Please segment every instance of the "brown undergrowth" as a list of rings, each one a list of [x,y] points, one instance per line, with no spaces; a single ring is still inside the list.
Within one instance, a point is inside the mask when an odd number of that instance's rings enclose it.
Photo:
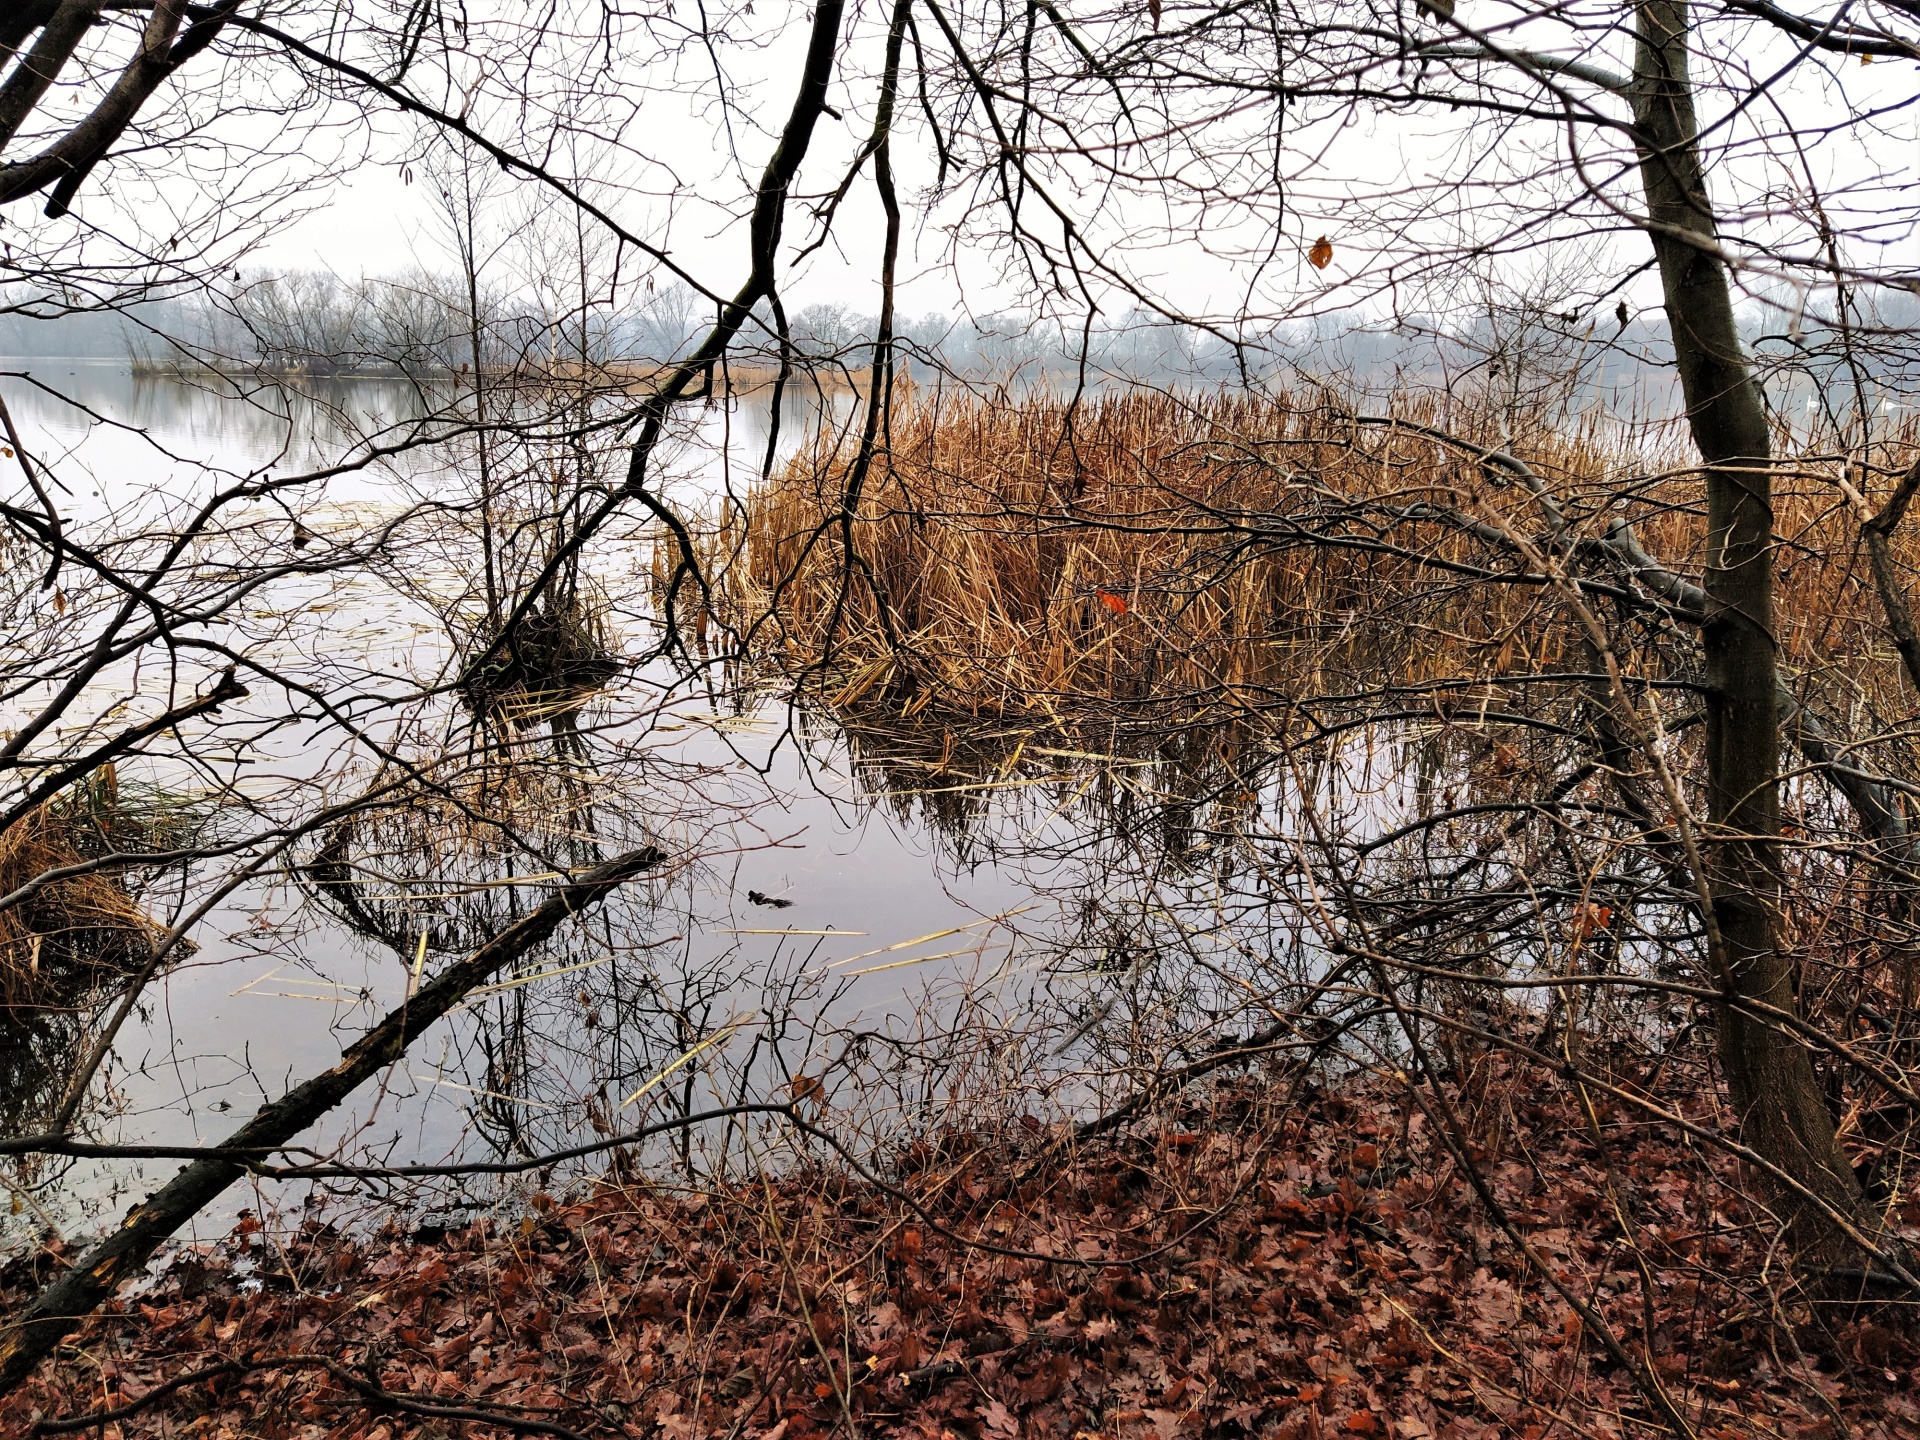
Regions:
[[[224,1243],[182,1250],[148,1290],[119,1298],[0,1410],[0,1429],[24,1436],[102,1409],[120,1412],[102,1433],[123,1436],[423,1438],[534,1432],[643,1438],[919,1435],[935,1440],[1399,1437],[1408,1440],[1672,1433],[1653,1423],[1645,1386],[1656,1381],[1700,1437],[1893,1437],[1920,1434],[1920,1349],[1888,1311],[1799,1312],[1766,1247],[1770,1230],[1738,1195],[1724,1160],[1601,1100],[1593,1120],[1554,1082],[1493,1055],[1461,1087],[1467,1152],[1530,1247],[1610,1328],[1647,1377],[1638,1387],[1488,1215],[1400,1079],[1364,1078],[1324,1090],[1283,1075],[1229,1079],[1123,1134],[1076,1148],[1034,1123],[914,1148],[884,1185],[818,1166],[706,1187],[610,1180],[561,1199],[535,1194],[525,1215],[355,1240],[314,1219],[276,1236],[248,1218]],[[13,1296],[63,1262],[51,1251],[16,1263],[3,1279]]]
[[[1616,514],[1632,520],[1647,548],[1669,566],[1697,576],[1702,542],[1699,487],[1677,430],[1593,422],[1562,429],[1435,398],[1387,407],[1398,425],[1365,424],[1319,395],[1175,394],[1141,390],[1069,405],[1046,394],[1017,401],[943,398],[907,388],[889,416],[889,436],[842,527],[855,447],[846,436],[824,436],[748,499],[715,515],[698,541],[721,620],[754,637],[749,653],[788,675],[808,674],[837,712],[934,713],[1095,727],[1141,711],[1156,725],[1274,701],[1456,679],[1524,676],[1585,663],[1573,628],[1551,588],[1500,580],[1523,566],[1513,552],[1435,518],[1442,508],[1540,542],[1548,526],[1534,495],[1471,448],[1503,444],[1539,474],[1577,536],[1598,537]],[[1783,658],[1803,673],[1845,667],[1844,687],[1855,703],[1893,699],[1901,682],[1840,480],[1841,458],[1801,449],[1777,477]],[[1876,470],[1847,472],[1873,496],[1886,493],[1913,437],[1902,434],[1875,448]],[[1920,562],[1916,541],[1895,536],[1898,563]],[[1469,441],[1465,448],[1436,441],[1432,429]]]
[[[148,912],[126,869],[88,867],[105,856],[169,851],[190,843],[205,820],[192,800],[139,786],[124,794],[115,768],[110,763],[0,831],[0,894],[17,898],[0,913],[0,1135],[33,1134],[45,1129],[60,1110],[73,1068],[92,1036],[100,1000],[146,966],[167,929]],[[21,1156],[0,1167],[0,1184],[17,1213],[58,1162],[43,1156]],[[181,940],[170,953],[176,959],[193,953],[193,942]]]
[[[118,873],[82,870],[42,884],[21,901],[0,912],[0,1015],[64,1004],[145,962],[162,927],[147,915]],[[145,848],[170,839],[121,804],[115,768],[109,764],[90,779],[37,808],[0,833],[0,895],[9,895],[50,873],[70,869],[111,850]]]

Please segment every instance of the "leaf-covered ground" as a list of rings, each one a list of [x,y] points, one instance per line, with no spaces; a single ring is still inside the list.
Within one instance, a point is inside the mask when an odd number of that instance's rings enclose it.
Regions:
[[[1061,1437],[1603,1437],[1658,1433],[1656,1387],[1700,1436],[1920,1437],[1920,1352],[1894,1309],[1809,1311],[1795,1302],[1762,1217],[1737,1195],[1728,1166],[1680,1136],[1620,1111],[1588,1113],[1549,1078],[1488,1068],[1462,1105],[1474,1163],[1538,1260],[1524,1258],[1399,1085],[1364,1080],[1329,1095],[1273,1080],[1225,1083],[1168,1119],[1068,1153],[1037,1123],[916,1150],[888,1188],[820,1170],[718,1187],[611,1183],[452,1232],[348,1238],[317,1222],[276,1237],[245,1223],[221,1247],[183,1252],[152,1289],[117,1301],[0,1409],[0,1433],[19,1435],[105,1407],[127,1409],[106,1436],[369,1437],[546,1433],[646,1437]],[[1540,1263],[1605,1321],[1641,1378],[1609,1352],[1540,1273]],[[7,1304],[61,1261],[46,1253],[7,1272]]]

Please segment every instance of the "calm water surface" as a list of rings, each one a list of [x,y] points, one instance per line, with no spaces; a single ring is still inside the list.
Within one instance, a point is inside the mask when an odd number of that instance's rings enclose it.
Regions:
[[[1017,783],[859,763],[847,736],[777,704],[690,693],[661,704],[670,677],[642,672],[588,709],[579,766],[602,834],[659,834],[684,862],[663,880],[636,885],[531,967],[544,975],[486,994],[429,1033],[378,1085],[368,1085],[301,1141],[318,1153],[381,1164],[524,1156],[682,1109],[786,1096],[788,1076],[834,1074],[836,1111],[870,1136],[885,1134],[889,1107],[932,1103],[955,1066],[1009,1066],[1008,1086],[1108,1015],[1116,983],[1158,925],[1179,945],[1243,950],[1252,932],[1176,919],[1174,909],[1219,891],[1203,865],[1112,845],[1086,825],[1091,781],[1084,757],[1028,758]],[[334,1062],[341,1047],[405,996],[418,954],[360,933],[283,872],[246,885],[193,932],[197,949],[159,981],[118,1043],[89,1126],[97,1139],[170,1144],[216,1143],[263,1102]],[[421,395],[401,382],[338,382],[319,392],[234,397],[189,384],[140,380],[115,366],[0,361],[8,401],[28,441],[62,476],[79,520],[143,497],[191,498],[232,477],[315,466],[418,411]],[[19,1245],[45,1220],[84,1234],[170,1173],[177,1162],[110,1162],[32,1173],[4,1240]],[[357,581],[325,600],[327,652],[391,657],[401,668],[444,663],[445,637],[405,595]],[[767,442],[764,404],[707,411],[666,460],[682,495],[709,492],[756,464]],[[307,726],[268,736],[252,786],[264,799],[320,773],[341,742]],[[343,514],[432,486],[432,475],[388,465],[345,476],[326,496]],[[618,597],[641,593],[651,553],[635,532],[614,532],[596,553],[596,579]],[[240,1208],[297,1206],[307,1187],[238,1185],[196,1225],[201,1236],[223,1234]],[[539,882],[487,891],[497,919],[538,898]],[[1151,810],[1154,788],[1122,767],[1101,779]],[[431,893],[432,870],[391,878],[408,898]],[[285,640],[304,665],[326,660],[303,631]],[[489,1204],[514,1190],[488,1181],[458,1197]],[[709,1156],[749,1139],[710,1131],[699,1137]],[[810,419],[803,404],[783,428],[791,446]],[[595,773],[610,753],[624,757],[619,775]]]

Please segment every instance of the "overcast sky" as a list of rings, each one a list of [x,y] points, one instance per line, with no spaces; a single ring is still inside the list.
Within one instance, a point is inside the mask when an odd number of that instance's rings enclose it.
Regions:
[[[1484,151],[1439,106],[1385,116],[1361,107],[1309,131],[1285,133],[1276,192],[1257,213],[1214,208],[1201,220],[1145,199],[1107,203],[1091,233],[1144,290],[1182,311],[1276,316],[1349,304],[1420,307],[1430,296],[1386,284],[1384,267],[1498,238],[1503,253],[1481,268],[1517,288],[1556,270],[1577,290],[1585,273],[1614,283],[1648,259],[1647,240],[1630,226],[1638,195],[1630,169],[1584,158],[1623,201],[1620,214],[1530,229],[1529,216],[1580,188],[1565,168],[1565,133],[1544,123],[1506,134]],[[732,293],[745,274],[746,200],[792,98],[808,7],[771,1],[724,11],[725,38],[714,46],[627,45],[628,67],[547,81],[579,86],[578,154],[554,159],[555,169],[577,168],[594,198],[716,293]],[[1764,29],[1749,29],[1713,73],[1757,88],[1729,129],[1713,124],[1726,98],[1704,97],[1712,144],[1734,136],[1740,151],[1714,175],[1716,198],[1729,208],[1819,186],[1829,214],[1853,232],[1856,263],[1912,266],[1918,261],[1909,202],[1920,147],[1912,64],[1851,65],[1840,58],[1775,79],[1797,49]],[[259,164],[261,175],[311,172],[296,193],[309,213],[234,259],[253,272],[313,268],[354,276],[448,267],[450,251],[428,178],[403,162],[419,154],[421,127],[385,110],[370,123],[344,105]],[[925,211],[934,158],[918,108],[901,104],[893,153],[907,216],[900,305],[908,313],[1020,309],[1033,299],[1028,278],[1001,251],[968,240],[950,248],[948,230],[977,191],[964,189]],[[790,306],[833,300],[867,312],[877,307],[881,222],[870,181],[864,174],[838,214],[830,240],[781,281]],[[822,120],[801,187],[817,195],[836,184],[870,125],[881,34],[873,9],[854,9],[829,98],[843,118]],[[124,164],[114,172],[122,193],[88,198],[98,217],[151,245],[202,197],[190,166],[139,191]],[[516,149],[514,77],[481,68],[474,123]],[[542,193],[532,180],[494,176],[487,224],[510,230]],[[524,249],[502,252],[491,268],[496,283],[514,289],[544,264]],[[1463,0],[1461,16],[1489,27],[1530,12],[1506,0]],[[1524,167],[1529,151],[1560,178],[1532,187],[1499,188],[1503,166]],[[1819,128],[1870,102],[1887,106],[1874,125],[1823,134]],[[792,207],[782,252],[789,258],[814,235],[805,206]],[[1793,251],[1812,253],[1814,236],[1754,217],[1752,234],[1775,230]],[[1636,311],[1658,305],[1656,285],[1643,274],[1627,290]],[[1628,63],[1620,37],[1600,35],[1598,60],[1617,69]],[[1539,40],[1562,52],[1596,31],[1540,30]],[[1451,210],[1438,180],[1479,176],[1489,188],[1463,189]],[[1814,138],[1803,152],[1757,139],[1791,128]],[[522,11],[499,1],[469,7],[477,25]],[[724,111],[713,102],[713,66],[724,68],[734,101]],[[1060,190],[1065,204],[1090,211],[1100,187]],[[1332,241],[1333,261],[1322,271],[1305,262],[1320,235]],[[1622,101],[1582,86],[1595,109],[1618,114]],[[240,88],[270,91],[280,80],[248,70]],[[1146,24],[1125,10],[1107,12],[1109,24]],[[1095,292],[1110,316],[1129,302]],[[1037,205],[1027,218],[1042,232],[1052,223]],[[431,94],[433,78],[422,71],[410,83]],[[1593,151],[1607,133],[1588,131],[1581,143]],[[1445,266],[1424,278],[1446,284]]]

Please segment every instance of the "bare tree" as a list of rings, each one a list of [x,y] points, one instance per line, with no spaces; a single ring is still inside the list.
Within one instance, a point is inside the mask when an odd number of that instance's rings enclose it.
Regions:
[[[1813,20],[1756,0],[1474,11],[1443,4],[1052,6],[901,1],[872,16],[827,0],[772,23],[780,100],[756,110],[721,62],[726,25],[614,16],[364,10],[308,27],[302,7],[62,4],[21,6],[1,30],[0,204],[51,193],[11,262],[22,287],[109,310],[182,289],[238,312],[232,237],[267,233],[302,203],[290,178],[250,183],[233,127],[267,115],[310,145],[337,127],[369,151],[403,117],[402,163],[445,178],[461,274],[407,354],[464,342],[454,376],[414,375],[415,412],[355,435],[321,465],[264,464],[118,528],[76,521],[9,420],[21,496],[0,512],[29,567],[11,566],[3,835],[125,757],[163,750],[234,801],[239,832],[36,861],[0,912],[77,878],[217,860],[223,868],[147,942],[76,1054],[44,1132],[6,1140],[9,1154],[81,1154],[75,1118],[138,999],[224,897],[264,875],[289,876],[411,967],[410,997],[319,1075],[210,1148],[45,1292],[0,1344],[0,1389],[15,1385],[176,1228],[243,1173],[341,1174],[276,1162],[297,1135],[514,958],[668,854],[630,813],[600,833],[578,715],[622,664],[585,603],[589,562],[641,517],[659,538],[639,666],[694,690],[748,678],[848,724],[877,770],[949,771],[963,714],[1029,710],[1092,756],[1090,735],[1171,778],[1149,825],[1123,795],[1118,834],[1092,836],[1070,950],[1095,953],[1114,990],[1059,1026],[1057,1058],[1095,1046],[1098,1079],[1121,1085],[1091,1137],[1247,1055],[1365,1043],[1392,1062],[1496,1217],[1457,1108],[1469,1046],[1496,1047],[1735,1154],[1761,1182],[1816,1296],[1916,1285],[1877,1201],[1851,1167],[1834,1102],[1869,1094],[1916,1104],[1910,1072],[1911,710],[1895,715],[1877,657],[1856,655],[1851,712],[1781,655],[1827,619],[1776,600],[1784,552],[1818,570],[1863,541],[1887,624],[1914,650],[1893,534],[1920,476],[1864,377],[1908,338],[1861,307],[1910,278],[1855,254],[1912,211],[1862,163],[1832,184],[1809,156],[1823,142],[1861,158],[1905,98],[1869,89],[1815,134],[1771,106],[1778,88],[1831,84],[1850,55],[1920,56],[1898,5]],[[1638,275],[1656,270],[1667,325],[1650,360],[1675,380],[1689,454],[1614,416],[1615,448],[1582,447],[1569,415],[1398,380],[1385,407],[1298,362],[1290,337],[1304,324],[1436,330],[1424,314],[1570,249],[1597,256],[1575,294],[1526,316],[1618,357],[1637,344]],[[902,369],[936,370],[899,318],[903,253],[917,209],[961,296],[1025,303],[1022,328],[1067,336],[1058,401],[961,374],[916,391]],[[435,674],[395,679],[370,662],[282,663],[252,608],[280,587],[375,577],[449,634]],[[1724,1134],[1613,1078],[1578,1039],[1619,991],[1626,1038],[1682,1000],[1709,1015],[1737,1126]],[[653,152],[645,104],[707,104],[742,182],[722,224],[737,270],[689,261],[646,200],[674,159]],[[766,444],[716,514],[667,493],[664,456],[749,357],[770,373]],[[1212,349],[1236,394],[1099,400],[1098,322],[1122,313]],[[1797,426],[1769,405],[1744,326],[1784,319],[1804,375],[1804,314],[1818,307],[1854,397]],[[480,236],[497,194],[561,223],[542,304],[494,305]],[[794,276],[841,240],[862,203],[878,218],[877,315],[788,308]],[[623,368],[596,347],[640,280],[710,322],[681,350]],[[1461,732],[1412,746],[1408,783],[1370,812],[1342,739],[1434,715]],[[1241,942],[1227,972],[1177,923],[1232,882],[1231,910],[1325,964],[1302,976]],[[337,477],[418,464],[478,474],[412,488],[378,521],[328,528],[319,499]],[[260,801],[236,777],[297,727],[346,757]],[[365,883],[410,846],[431,854],[461,902],[431,914]],[[118,193],[151,170],[194,200],[188,245],[149,232]],[[1525,1252],[1675,1431],[1685,1419],[1606,1322],[1530,1250]],[[781,465],[785,398],[833,382],[853,394]],[[478,592],[444,600],[414,567],[436,545],[457,573],[478,545]],[[721,1036],[699,998],[677,1011],[683,1064]],[[1397,142],[1392,166],[1340,138],[1363,117]],[[1552,993],[1533,1036],[1501,1006],[1526,989]],[[170,680],[132,713],[120,692],[141,666]],[[1002,781],[1021,764],[1025,737],[975,758]],[[1120,874],[1144,897],[1117,921],[1099,888]],[[1313,664],[1264,670],[1258,644],[1277,636]],[[201,136],[223,137],[233,164],[197,173]],[[1797,894],[1818,897],[1822,943],[1794,922]],[[1250,1038],[1215,1044],[1222,1015],[1254,1017]],[[1101,634],[1109,616],[1138,621],[1135,651]],[[514,894],[532,873],[555,893],[525,912]],[[1204,871],[1217,834],[1245,868]],[[1870,1047],[1849,1028],[1871,1007],[1885,1027]],[[946,801],[948,830],[967,839],[967,801]],[[1800,526],[1783,552],[1782,486]]]

